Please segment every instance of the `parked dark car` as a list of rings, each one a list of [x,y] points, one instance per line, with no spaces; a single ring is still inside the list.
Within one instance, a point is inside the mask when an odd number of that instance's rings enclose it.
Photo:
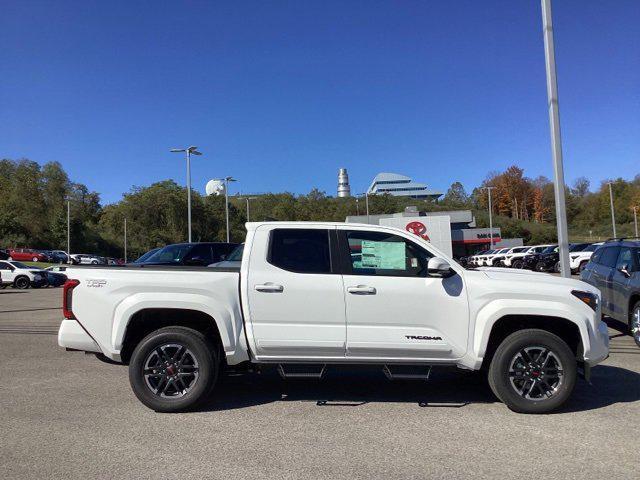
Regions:
[[[61,272],[65,272],[67,267],[63,266],[54,266],[46,268],[43,272],[46,276],[48,285],[52,287],[56,287],[63,286],[67,279],[67,275]]]
[[[557,247],[551,252],[546,253],[542,252],[535,267],[535,271],[548,272],[560,272],[559,259],[559,251]],[[569,244],[569,252],[580,252],[591,244],[588,243]]]
[[[535,270],[536,266],[540,260],[543,255],[553,253],[558,247],[558,245],[550,245],[540,252],[535,254],[527,255],[522,259],[522,269]]]
[[[143,263],[154,254],[159,251],[162,247],[158,247],[148,251],[132,262],[133,263]]]
[[[582,280],[594,286],[600,290],[602,299],[602,313],[622,322],[627,326],[637,345],[640,346],[640,241],[620,240],[606,242],[593,253],[589,262],[580,274]]]
[[[206,242],[200,243],[186,243],[167,245],[156,252],[139,265],[171,265],[194,266],[206,266],[223,260],[239,245],[238,243]]]
[[[9,252],[7,250],[1,249],[0,250],[0,260],[8,260],[9,256]]]

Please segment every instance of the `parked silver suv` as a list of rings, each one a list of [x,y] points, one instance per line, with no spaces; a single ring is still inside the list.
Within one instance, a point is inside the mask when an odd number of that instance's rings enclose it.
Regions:
[[[589,262],[581,273],[582,280],[600,289],[602,300],[602,313],[623,322],[629,326],[629,330],[636,343],[640,346],[640,241],[634,240],[617,239],[605,243],[594,252]]]

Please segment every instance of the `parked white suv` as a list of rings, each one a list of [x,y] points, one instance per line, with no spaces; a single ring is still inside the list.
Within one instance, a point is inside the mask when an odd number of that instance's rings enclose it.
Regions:
[[[505,254],[511,249],[509,248],[502,248],[489,255],[487,255],[484,262],[486,266],[497,266],[497,262],[504,259]]]
[[[509,258],[505,262],[505,266],[510,267],[517,269],[522,269],[523,265],[523,260],[525,256],[540,253],[545,249],[552,245],[539,245],[533,246],[528,248],[524,251],[511,254]]]
[[[570,268],[573,273],[579,273],[585,268],[589,261],[593,253],[599,246],[603,245],[604,242],[598,242],[600,243],[595,243],[588,246],[583,250],[575,253],[570,253]]]
[[[13,285],[14,288],[25,289],[32,286],[37,288],[46,284],[47,280],[46,274],[40,269],[34,268],[16,261],[6,261],[2,260],[0,263],[0,273],[2,276],[2,281],[3,283],[7,282]]]
[[[522,254],[523,256],[526,254],[525,252],[529,251],[531,247],[527,246],[520,246],[518,247],[514,247],[510,249],[504,256],[502,260],[502,266],[509,268],[512,266],[512,262],[513,258],[517,258],[517,255]]]
[[[96,255],[86,254],[73,254],[69,256],[71,257],[73,263],[77,264],[90,265],[95,265],[106,264],[106,260],[102,257]]]
[[[490,386],[497,398],[517,412],[542,413],[556,409],[571,396],[580,366],[588,379],[590,368],[608,357],[608,328],[601,320],[599,289],[580,281],[528,271],[497,268],[466,270],[427,241],[404,230],[381,226],[316,222],[247,223],[247,236],[240,268],[130,265],[119,268],[97,267],[69,267],[63,297],[63,319],[58,336],[59,346],[92,352],[129,365],[129,378],[134,393],[145,405],[157,411],[170,412],[192,408],[207,398],[228,365],[237,371],[275,365],[283,378],[322,377],[328,368],[360,364],[379,365],[389,378],[428,378],[432,366],[454,365],[462,369],[487,371]]]

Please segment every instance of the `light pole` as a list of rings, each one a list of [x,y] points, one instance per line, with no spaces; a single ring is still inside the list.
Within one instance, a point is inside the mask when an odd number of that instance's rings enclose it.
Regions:
[[[246,216],[247,222],[249,222],[250,214],[250,200],[253,200],[257,198],[258,197],[245,197],[246,203]]]
[[[359,200],[357,197],[355,200],[356,202],[356,206],[357,216],[359,216]]]
[[[127,262],[127,220],[125,216],[124,221],[124,260],[126,264]]]
[[[364,195],[365,197],[365,203],[367,222],[365,223],[369,224],[370,223],[369,204],[368,195],[368,191],[363,192],[365,193],[358,194],[360,195]]]
[[[230,241],[229,216],[229,206],[228,197],[229,183],[237,181],[237,180],[230,176],[218,180],[225,182],[225,207],[226,229],[226,242],[229,243]]]
[[[488,199],[489,221],[489,225],[490,245],[490,249],[493,249],[493,233],[492,210],[492,201],[491,190],[495,188],[496,187],[490,186],[486,186],[481,188],[487,190],[488,194]]]
[[[186,153],[187,167],[187,189],[188,223],[188,242],[191,243],[192,242],[191,225],[191,183],[190,160],[190,155],[202,155],[202,152],[197,151],[197,147],[191,146],[185,149],[172,149],[169,151],[175,153],[179,153],[183,152]]]
[[[551,4],[551,0],[541,0],[546,72],[550,127],[554,173],[554,187],[560,263],[562,276],[571,277],[568,241],[568,233],[565,202],[565,188],[559,113],[554,43]]]
[[[68,200],[67,203],[67,263],[69,264],[71,263],[71,259],[70,254],[71,256],[70,241],[70,200]]]
[[[612,188],[612,182],[608,182],[610,197],[611,218],[612,224],[613,238],[617,238],[616,230],[615,217]]]
[[[633,206],[634,219],[635,235],[636,238],[640,238],[638,236],[638,232],[637,213],[637,206]]]

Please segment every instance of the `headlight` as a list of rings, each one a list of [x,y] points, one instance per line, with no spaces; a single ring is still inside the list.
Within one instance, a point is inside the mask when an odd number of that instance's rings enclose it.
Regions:
[[[599,300],[599,296],[590,292],[588,292],[573,290],[571,293],[577,298],[589,306],[593,311],[597,311],[598,304]]]

